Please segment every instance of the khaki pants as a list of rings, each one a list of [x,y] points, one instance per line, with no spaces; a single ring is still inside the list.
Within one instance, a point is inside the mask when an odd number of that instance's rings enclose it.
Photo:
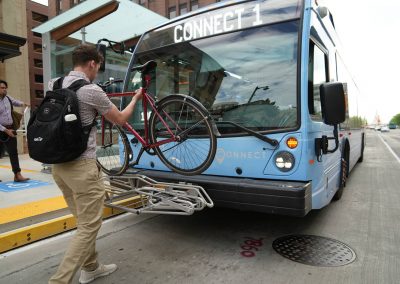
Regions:
[[[77,218],[77,230],[73,238],[55,275],[48,282],[52,284],[59,283],[70,283],[78,269],[82,266],[82,269],[89,271],[94,270],[98,267],[97,256],[95,248],[95,243],[97,234],[101,226],[105,191],[103,182],[100,179],[100,173],[98,168],[94,159],[83,159],[60,164],[53,165],[52,170],[54,179],[63,194],[67,204],[72,213]]]

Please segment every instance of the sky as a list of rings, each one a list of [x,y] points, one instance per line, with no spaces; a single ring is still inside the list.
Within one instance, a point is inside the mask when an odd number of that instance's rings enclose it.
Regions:
[[[395,114],[400,113],[400,87],[396,89],[395,84],[400,81],[400,39],[398,29],[400,25],[400,0],[319,0],[320,4],[324,4],[330,9],[335,21],[336,29],[342,44],[347,66],[354,78],[360,90],[361,96],[359,103],[359,114],[364,117],[371,123],[374,119],[375,115],[378,114],[382,123],[388,123]]]
[[[31,1],[36,2],[47,6],[48,4],[48,0],[33,0]]]
[[[398,14],[400,10],[400,0],[319,0],[320,5],[326,5],[331,11],[333,15],[337,32],[341,40],[347,66],[354,78],[360,90],[361,96],[359,100],[359,115],[366,118],[371,124],[374,120],[375,116],[379,115],[382,123],[388,123],[393,116],[400,112],[400,87],[396,89],[395,84],[400,81],[400,38],[397,30],[400,26],[400,18]],[[47,5],[48,0],[32,0]]]

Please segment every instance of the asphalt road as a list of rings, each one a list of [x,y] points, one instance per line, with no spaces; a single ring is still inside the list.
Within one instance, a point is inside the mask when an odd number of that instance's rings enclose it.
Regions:
[[[388,149],[379,136],[383,137],[395,152],[399,153],[400,145],[400,130],[387,133],[368,131],[364,162],[355,167],[347,183],[342,199],[332,203],[324,209],[312,212],[304,218],[295,218],[219,209],[209,209],[189,217],[175,216],[145,216],[125,215],[106,222],[103,226],[97,243],[101,262],[118,264],[119,269],[110,276],[97,280],[93,283],[275,283],[399,283],[400,273],[400,163]],[[55,271],[70,237],[70,233],[6,254],[0,255],[0,283],[45,283]],[[271,246],[274,239],[289,234],[310,234],[332,238],[348,244],[357,253],[357,259],[349,265],[337,267],[316,267],[293,262],[277,254]],[[246,237],[257,239],[263,238],[262,244],[256,252],[254,257],[242,257],[241,252]]]
[[[396,154],[399,158],[400,156],[400,129],[393,129],[388,132],[379,133],[382,138],[392,149]]]

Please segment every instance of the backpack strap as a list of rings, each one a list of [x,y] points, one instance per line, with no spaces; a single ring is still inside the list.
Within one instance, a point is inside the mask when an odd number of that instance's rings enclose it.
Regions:
[[[11,111],[13,111],[13,105],[11,99],[10,100],[9,96],[6,95],[6,96],[10,103],[11,107]]]
[[[92,84],[83,79],[80,79],[75,81],[67,88],[69,89],[75,92],[76,92],[82,87],[86,85],[88,85]]]
[[[89,133],[93,127],[97,126],[97,123],[96,118],[98,114],[96,112],[96,114],[91,124],[84,126],[81,127],[84,129],[84,132]]]
[[[62,88],[62,84],[65,77],[61,77],[57,79],[53,84],[53,90],[61,89]]]
[[[76,93],[81,87],[92,84],[87,81],[83,79],[79,79],[79,80],[74,81],[68,88]],[[97,111],[96,114],[94,118],[92,123],[83,127],[84,130],[88,132],[90,132],[91,128],[97,125],[96,119],[97,115]]]
[[[90,83],[83,79],[80,79],[75,81],[67,88],[75,92],[85,85],[88,85],[92,83]],[[62,89],[62,85],[65,77],[59,77],[53,84],[53,90]]]

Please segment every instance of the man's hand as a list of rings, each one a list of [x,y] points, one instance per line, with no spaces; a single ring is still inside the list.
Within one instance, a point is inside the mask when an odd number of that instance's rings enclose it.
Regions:
[[[106,119],[112,122],[121,126],[125,124],[132,114],[134,110],[136,104],[138,100],[142,99],[144,91],[143,88],[139,88],[135,93],[130,103],[126,106],[124,110],[120,111],[119,111],[115,105],[112,105],[112,107],[110,111],[109,111],[104,115]]]
[[[136,90],[134,97],[136,100],[137,101],[141,99],[142,99],[144,90],[142,89],[144,88],[138,88],[140,89]]]
[[[10,137],[14,138],[15,137],[17,136],[15,135],[13,130],[11,129],[6,129],[4,132]]]

